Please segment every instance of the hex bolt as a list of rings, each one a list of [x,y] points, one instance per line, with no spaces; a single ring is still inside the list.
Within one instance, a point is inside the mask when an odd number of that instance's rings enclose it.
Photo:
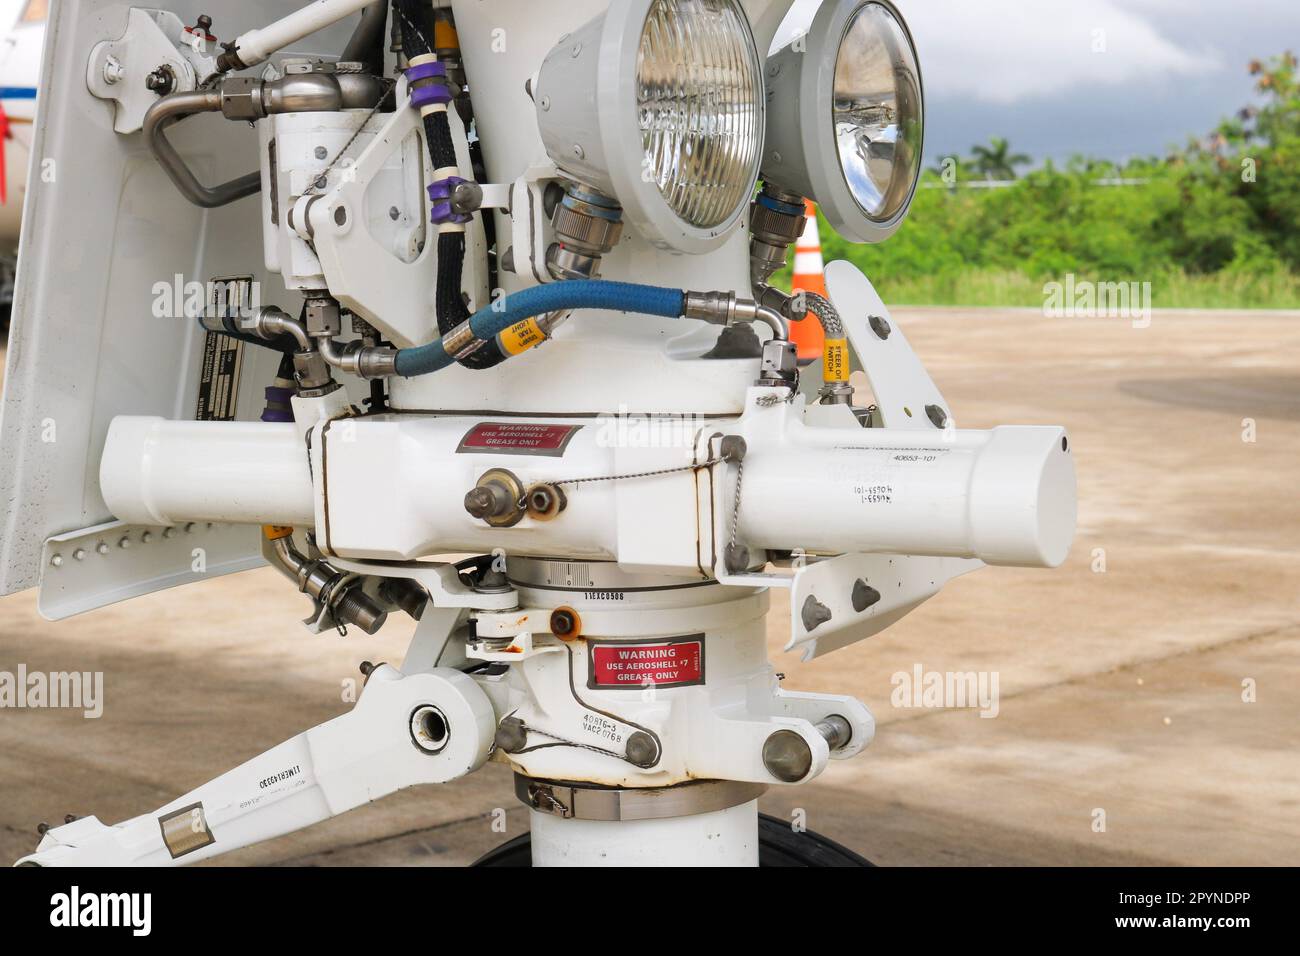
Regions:
[[[625,749],[625,755],[627,760],[634,765],[641,768],[648,768],[655,765],[659,758],[659,748],[658,744],[653,736],[643,731],[635,731],[628,738]]]
[[[498,726],[495,735],[495,743],[498,749],[506,753],[517,753],[525,747],[527,742],[527,731],[523,721],[519,717],[505,717]]]
[[[561,606],[553,610],[549,619],[549,627],[552,634],[562,639],[570,639],[578,636],[581,631],[581,618],[573,608]]]
[[[859,578],[855,581],[851,594],[851,600],[855,611],[861,613],[881,600],[881,595],[879,591],[870,585],[863,579]]]
[[[833,617],[830,609],[810,593],[805,600],[801,610],[801,619],[806,631],[810,632]]]
[[[892,330],[888,322],[881,316],[875,315],[871,315],[868,320],[870,326],[877,336],[883,340],[888,338]]]
[[[97,553],[101,555],[106,555],[109,551],[108,544],[102,541],[97,543],[96,548]]]
[[[73,558],[78,561],[82,561],[85,557],[85,553],[84,549],[79,548],[73,551]]]
[[[129,549],[131,546],[131,540],[129,536],[125,535],[118,540],[118,547],[122,549]]]
[[[812,766],[812,751],[806,740],[800,734],[788,729],[780,729],[771,734],[763,744],[762,757],[765,768],[778,780],[788,783],[798,782],[806,777]]]
[[[564,510],[567,504],[567,500],[560,488],[552,484],[543,483],[530,487],[525,495],[528,514],[538,520],[549,520],[555,517]]]
[[[926,413],[931,422],[938,428],[942,428],[946,427],[948,420],[946,411],[940,406],[934,404],[930,404],[925,406]]]
[[[498,505],[498,497],[486,486],[481,486],[470,490],[465,496],[464,506],[468,514],[472,517],[480,519],[485,519],[492,516],[496,513]]]
[[[145,83],[147,89],[160,96],[169,94],[175,90],[176,76],[170,65],[164,64],[146,76]]]
[[[723,460],[729,462],[737,462],[743,460],[747,452],[747,444],[744,437],[737,435],[724,436],[720,444],[720,455]]]
[[[61,554],[54,554],[50,560],[50,565],[56,568],[61,567],[64,562],[64,560]]]

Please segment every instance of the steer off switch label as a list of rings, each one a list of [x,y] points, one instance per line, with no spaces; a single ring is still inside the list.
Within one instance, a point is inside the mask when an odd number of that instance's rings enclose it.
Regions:
[[[704,683],[704,635],[700,634],[649,643],[605,642],[589,641],[589,688],[622,688],[633,689],[695,685]]]
[[[463,437],[456,453],[462,454],[485,453],[562,456],[572,437],[583,426],[512,422],[482,422],[473,426]]]

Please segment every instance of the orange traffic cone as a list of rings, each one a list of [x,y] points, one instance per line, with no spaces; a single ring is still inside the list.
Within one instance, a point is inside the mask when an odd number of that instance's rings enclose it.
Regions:
[[[823,261],[815,205],[811,200],[805,200],[806,212],[806,221],[801,237],[797,240],[792,282],[792,290],[795,294],[804,291],[826,296]],[[790,335],[797,348],[797,354],[800,364],[820,359],[823,353],[824,337],[822,328],[816,317],[810,313],[801,321],[791,323]]]

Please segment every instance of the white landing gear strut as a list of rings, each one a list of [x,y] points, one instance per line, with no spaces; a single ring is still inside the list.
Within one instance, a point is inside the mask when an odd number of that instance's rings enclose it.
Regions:
[[[110,827],[91,815],[47,831],[35,852],[17,865],[58,866],[167,865],[189,863],[294,831],[413,785],[449,781],[479,768],[488,756],[496,724],[491,703],[471,677],[446,667],[406,676],[387,664],[373,669],[353,710],[294,737],[153,812]]]

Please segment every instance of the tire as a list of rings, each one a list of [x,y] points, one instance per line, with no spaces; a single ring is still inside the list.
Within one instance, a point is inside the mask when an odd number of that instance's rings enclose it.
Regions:
[[[874,867],[870,861],[848,849],[812,831],[794,832],[788,821],[759,813],[759,867]],[[509,841],[487,853],[472,865],[476,867],[531,867],[531,836],[524,834]]]

